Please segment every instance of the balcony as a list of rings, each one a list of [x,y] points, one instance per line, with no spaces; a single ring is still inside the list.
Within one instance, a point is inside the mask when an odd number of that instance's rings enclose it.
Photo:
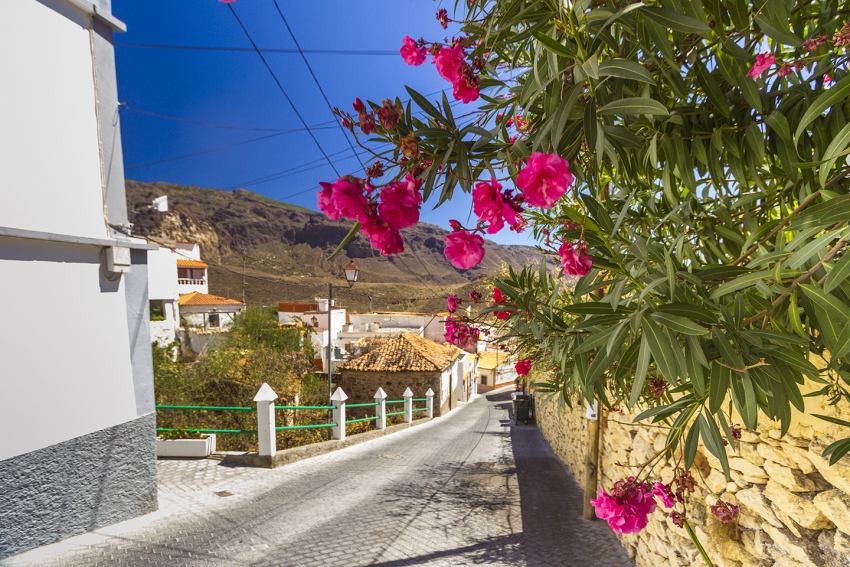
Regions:
[[[178,284],[180,285],[203,286],[208,285],[205,278],[198,279],[178,278]]]

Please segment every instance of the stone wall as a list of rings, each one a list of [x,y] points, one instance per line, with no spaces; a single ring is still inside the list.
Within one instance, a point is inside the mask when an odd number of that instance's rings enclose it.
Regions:
[[[732,482],[727,483],[718,461],[701,444],[692,471],[699,485],[689,500],[687,515],[706,551],[718,567],[850,567],[850,454],[831,467],[820,455],[824,448],[833,441],[847,436],[847,430],[810,416],[817,413],[849,419],[846,410],[843,416],[822,403],[822,398],[806,398],[807,415],[795,413],[789,433],[780,439],[779,425],[768,421],[762,414],[758,431],[743,431],[734,453],[729,451]],[[616,481],[636,473],[637,468],[665,445],[667,430],[657,427],[631,425],[632,415],[603,411],[600,423],[600,484],[608,489]],[[705,565],[685,531],[673,525],[663,507],[658,508],[644,532],[620,536],[621,542],[638,567],[680,567]],[[541,405],[538,400],[537,424],[556,453],[581,483],[587,444],[587,422],[583,408],[559,408],[556,401]],[[740,506],[741,512],[737,528],[719,523],[707,509],[719,499]],[[672,467],[662,464],[653,471],[652,479],[668,483],[673,477]]]
[[[387,395],[389,400],[400,400],[406,388],[410,388],[416,398],[423,398],[430,387],[434,393],[434,416],[437,417],[445,414],[458,404],[448,395],[442,405],[437,402],[444,397],[441,394],[441,372],[371,372],[344,370],[339,385],[348,396],[347,403],[365,403],[373,401],[375,393],[379,387],[383,389]],[[402,411],[401,405],[386,409],[389,411]],[[423,407],[424,402],[415,402],[413,407]]]

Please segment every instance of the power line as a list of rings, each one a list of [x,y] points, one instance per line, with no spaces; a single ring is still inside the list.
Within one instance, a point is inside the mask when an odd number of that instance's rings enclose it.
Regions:
[[[280,7],[277,0],[273,0],[276,9],[296,47],[302,59],[307,67],[329,110],[333,113],[333,107],[329,101],[322,87],[297,40]],[[342,126],[341,122],[337,122],[340,129],[349,146],[357,157],[361,166],[366,167],[360,158],[347,134],[346,129]]]
[[[232,4],[228,4],[228,7],[242,29],[251,44],[272,77],[294,112],[308,132],[315,143],[337,176],[339,176],[339,173],[314,134],[313,134],[305,120],[299,112],[261,52],[250,35],[247,29],[238,16]]]
[[[119,108],[140,114],[178,122],[208,127],[235,130],[260,131],[286,133],[306,130],[302,128],[278,129],[270,128],[244,127],[236,126],[215,124],[202,122],[156,113],[135,108],[130,106],[123,102]],[[331,129],[325,125],[336,123],[336,119],[311,126],[312,129]]]
[[[127,170],[144,167],[187,158],[214,152],[230,148],[255,142],[284,135],[292,131],[285,131],[250,139],[220,147],[210,149],[183,155],[145,163],[125,167],[124,169]]]
[[[259,51],[266,53],[276,53],[295,54],[300,52],[313,54],[330,55],[384,56],[400,56],[398,50],[359,50],[337,49],[304,49],[304,50],[280,48],[260,48]],[[123,47],[132,47],[158,49],[225,52],[252,52],[256,49],[239,47],[204,46],[174,45],[135,43],[117,43],[116,46]]]

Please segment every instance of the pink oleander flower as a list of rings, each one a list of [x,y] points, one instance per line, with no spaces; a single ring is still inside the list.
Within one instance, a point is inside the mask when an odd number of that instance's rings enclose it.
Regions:
[[[360,113],[360,112],[364,112],[366,109],[365,104],[359,98],[355,98],[355,100],[352,106],[355,112]]]
[[[660,398],[669,387],[669,383],[662,378],[657,378],[650,380],[649,385],[651,392],[656,398]]]
[[[507,303],[508,299],[501,291],[498,287],[494,287],[493,292],[493,305],[502,305]],[[515,311],[509,310],[498,310],[493,312],[498,320],[505,320],[509,318]]]
[[[463,349],[473,345],[477,342],[479,335],[479,330],[462,321],[457,320],[450,316],[446,318],[445,327],[445,332],[444,337],[448,343]]]
[[[476,289],[472,289],[474,290],[469,293],[470,298],[473,302],[474,303],[478,303],[482,301],[483,297],[483,295]]]
[[[823,83],[824,85],[828,85],[832,83],[832,79],[830,75],[824,75]]]
[[[455,99],[464,103],[465,104],[475,101],[479,98],[480,91],[478,87],[469,85],[463,78],[461,80],[453,84],[453,95]]]
[[[454,84],[462,79],[462,70],[465,63],[465,57],[463,45],[457,44],[450,48],[446,47],[440,49],[432,58],[432,63],[436,65],[439,74],[446,80]]]
[[[665,508],[672,508],[675,504],[675,500],[674,495],[669,486],[660,482],[656,482],[651,492],[655,496],[661,501]]]
[[[413,66],[418,66],[424,63],[426,59],[427,49],[425,46],[420,47],[410,36],[405,36],[403,39],[403,44],[399,51],[406,64]]]
[[[501,231],[506,222],[511,225],[516,223],[516,211],[504,198],[500,184],[494,179],[489,183],[481,182],[476,185],[472,192],[473,204],[473,210],[481,222],[489,222],[487,233],[492,234]]]
[[[803,42],[802,45],[805,51],[810,53],[818,50],[825,45],[828,39],[828,35],[825,35],[817,37],[813,37]]]
[[[360,126],[362,132],[367,135],[375,132],[375,123],[373,113],[362,112],[359,114]]]
[[[332,193],[333,189],[332,184],[325,182],[320,182],[320,186],[322,187],[322,191],[318,192],[318,208],[332,220],[339,220],[341,214],[337,207]]]
[[[740,513],[740,509],[738,506],[730,504],[721,500],[709,507],[711,512],[721,523],[726,524],[735,521],[738,517]]]
[[[455,293],[447,297],[447,307],[449,313],[455,313],[458,309],[458,297]]]
[[[516,362],[515,367],[516,373],[521,376],[525,376],[529,374],[532,367],[532,362],[528,359],[523,359]]]
[[[378,206],[378,214],[381,219],[395,229],[400,230],[415,225],[420,219],[420,206],[422,202],[422,197],[419,190],[423,182],[423,179],[414,179],[409,173],[404,180],[393,182],[381,189],[380,194],[381,202]]]
[[[781,77],[785,77],[791,75],[794,69],[794,66],[788,63],[783,63],[777,71],[777,76]]]
[[[580,253],[577,254],[570,242],[564,241],[558,250],[565,273],[574,276],[584,276],[591,270],[593,263],[593,257]]]
[[[485,254],[485,250],[483,245],[484,241],[481,236],[462,229],[461,231],[453,232],[443,237],[446,244],[444,251],[446,258],[450,260],[451,264],[457,269],[466,270],[479,264],[483,259]]]
[[[574,180],[567,160],[555,154],[544,154],[535,151],[529,158],[526,166],[518,175],[516,181],[517,186],[523,190],[525,201],[530,205],[547,209],[552,207],[557,200],[565,193]]]
[[[361,231],[366,234],[372,247],[380,251],[381,255],[388,256],[403,252],[404,250],[403,240],[399,230],[382,221],[378,216],[373,214],[368,216],[363,223],[361,220]]]
[[[675,511],[671,512],[671,520],[674,525],[680,528],[683,528],[686,518],[685,514]]]
[[[617,481],[612,488],[612,494],[608,494],[601,486],[598,491],[597,499],[589,501],[596,508],[596,515],[601,519],[606,520],[613,531],[619,534],[638,533],[644,529],[648,522],[648,515],[654,512],[657,506],[649,487],[647,483],[637,484],[633,476],[626,480]]]
[[[764,72],[775,64],[775,55],[771,53],[761,54],[757,55],[755,63],[747,74],[754,79],[759,78]]]
[[[342,217],[363,222],[369,205],[367,200],[363,193],[363,189],[360,183],[349,178],[340,178],[332,184],[321,182],[323,190],[318,193],[318,203],[320,210],[333,220],[337,220]]]

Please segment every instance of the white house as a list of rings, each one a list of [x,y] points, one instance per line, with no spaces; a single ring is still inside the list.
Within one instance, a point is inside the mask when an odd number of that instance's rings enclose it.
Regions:
[[[486,351],[478,354],[477,369],[477,388],[479,392],[484,392],[503,387],[513,384],[517,378],[517,374],[512,361],[507,353],[496,351]]]
[[[166,245],[148,253],[149,298],[151,338],[163,347],[175,341],[180,324],[180,315],[178,303],[179,297],[177,278],[177,254]]]
[[[0,36],[0,160],[0,289],[7,300],[0,326],[0,430],[6,432],[0,447],[0,558],[154,511],[157,507],[155,421],[149,319],[147,252],[155,247],[131,237],[126,205],[112,33],[126,28],[111,15],[110,0],[3,0],[4,31]],[[73,306],[73,316],[57,317],[57,306]]]
[[[192,292],[187,294],[182,294],[179,299],[179,305],[181,321],[185,327],[201,328],[205,330],[212,329],[226,329],[232,325],[238,315],[246,305],[241,301],[198,292]]]
[[[182,295],[193,292],[198,292],[204,294],[208,294],[208,279],[207,275],[208,265],[200,259],[200,246],[196,243],[188,243],[176,242],[174,250],[176,257],[177,275],[178,293]]]
[[[333,368],[344,361],[345,346],[338,336],[348,321],[348,315],[345,308],[337,307],[335,300],[331,300],[331,311],[330,332],[328,332],[328,299],[318,299],[313,303],[304,303],[282,302],[278,303],[278,319],[280,324],[289,324],[297,322],[301,322],[313,328],[312,342],[316,358],[315,365],[317,369],[327,369],[327,353],[328,337],[330,336],[332,348],[332,364]]]

